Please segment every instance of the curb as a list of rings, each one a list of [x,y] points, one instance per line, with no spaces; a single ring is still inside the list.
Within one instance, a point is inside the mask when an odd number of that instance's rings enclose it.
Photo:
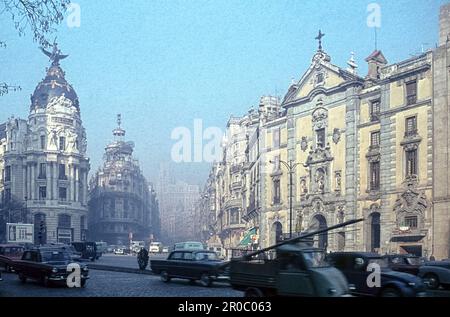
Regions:
[[[137,274],[150,275],[156,275],[150,270],[143,270],[131,268],[112,266],[104,265],[92,264],[88,264],[88,268],[94,270],[110,271],[114,272],[129,273]]]

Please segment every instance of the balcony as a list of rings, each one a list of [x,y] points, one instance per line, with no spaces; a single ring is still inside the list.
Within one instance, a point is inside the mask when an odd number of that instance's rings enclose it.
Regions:
[[[416,103],[417,103],[417,96],[415,95],[409,95],[411,96],[407,96],[407,105],[412,105]]]

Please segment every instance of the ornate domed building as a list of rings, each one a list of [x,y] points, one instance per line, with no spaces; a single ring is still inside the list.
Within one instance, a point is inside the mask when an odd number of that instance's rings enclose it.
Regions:
[[[132,240],[148,242],[159,237],[159,210],[155,192],[149,184],[143,175],[138,162],[133,156],[134,142],[124,142],[125,130],[121,128],[121,115],[118,114],[118,127],[113,130],[114,141],[107,145],[105,150],[103,167],[99,169],[90,181],[89,208],[89,218],[90,238],[97,241],[101,240],[116,245],[126,245]]]
[[[85,130],[82,124],[77,94],[65,78],[65,73],[58,62],[68,56],[61,54],[55,43],[52,52],[42,50],[50,59],[52,63],[44,78],[37,86],[32,96],[28,120],[12,119],[0,126],[0,166],[3,170],[0,186],[3,202],[13,201],[24,202],[28,212],[27,221],[35,224],[35,243],[68,243],[85,239],[87,231],[87,191],[89,166],[89,160],[86,156],[87,142]]]

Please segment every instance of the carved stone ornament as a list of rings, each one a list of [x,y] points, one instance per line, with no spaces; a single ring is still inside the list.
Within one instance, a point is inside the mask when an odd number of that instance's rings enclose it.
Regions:
[[[333,136],[332,138],[334,143],[337,144],[338,144],[341,138],[341,133],[340,129],[336,128],[333,131]]]
[[[300,147],[301,145],[301,149],[304,153],[307,149],[308,145],[307,137],[302,137],[301,140]]]
[[[300,185],[301,195],[306,195],[308,193],[306,177],[302,177],[300,180]]]
[[[327,126],[328,112],[325,108],[318,108],[313,112],[312,117],[312,121],[314,128],[315,129],[319,129],[324,128]]]
[[[393,209],[396,215],[397,223],[398,227],[402,226],[404,221],[405,216],[418,216],[418,227],[421,227],[426,210],[428,206],[428,201],[426,195],[424,191],[419,191],[413,186],[409,186],[402,194],[398,196]]]
[[[335,179],[336,189],[334,189],[338,192],[342,191],[341,190],[342,177],[342,173],[339,169],[339,171],[335,171]]]

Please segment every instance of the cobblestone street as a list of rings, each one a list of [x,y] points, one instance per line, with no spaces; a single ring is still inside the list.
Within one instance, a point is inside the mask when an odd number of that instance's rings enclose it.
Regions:
[[[55,286],[47,288],[34,281],[29,281],[25,284],[21,284],[16,274],[2,274],[3,280],[0,284],[0,297],[91,297],[194,297],[237,297],[242,296],[241,292],[235,291],[225,284],[216,284],[209,288],[206,288],[199,285],[190,285],[189,281],[176,279],[167,284],[163,283],[158,276],[90,270],[90,278],[85,288],[73,289]]]

